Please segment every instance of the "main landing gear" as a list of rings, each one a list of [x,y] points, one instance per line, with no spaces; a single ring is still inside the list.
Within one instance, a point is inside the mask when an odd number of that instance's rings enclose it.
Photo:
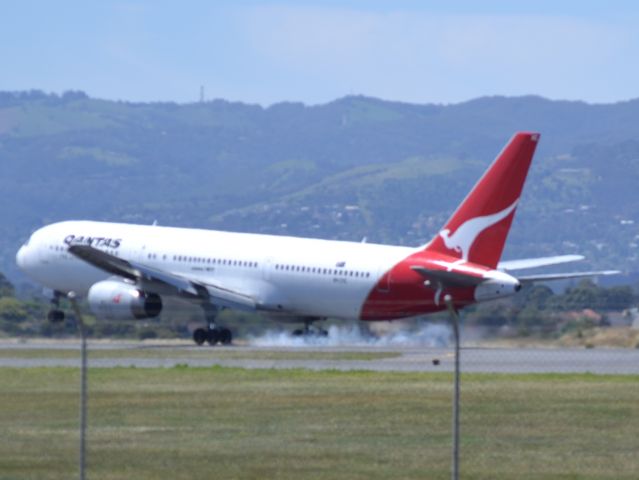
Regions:
[[[207,342],[212,346],[218,343],[225,345],[230,345],[232,342],[232,332],[227,328],[220,328],[210,325],[206,328],[197,328],[193,333],[193,341],[199,346]]]
[[[207,342],[212,346],[219,343],[223,345],[230,345],[232,342],[232,334],[231,330],[225,327],[218,327],[215,322],[218,311],[216,307],[210,304],[203,304],[204,315],[206,316],[207,328],[197,328],[193,333],[193,339],[196,344],[200,346]]]
[[[304,320],[304,328],[294,330],[292,333],[293,336],[298,337],[306,337],[304,338],[313,337],[328,337],[328,331],[318,326],[313,326],[312,323],[319,319],[315,318]]]
[[[47,316],[48,321],[55,323],[60,323],[64,321],[65,317],[64,311],[60,309],[60,299],[63,294],[58,291],[54,291],[53,299],[52,297],[51,302],[51,308],[48,313]]]

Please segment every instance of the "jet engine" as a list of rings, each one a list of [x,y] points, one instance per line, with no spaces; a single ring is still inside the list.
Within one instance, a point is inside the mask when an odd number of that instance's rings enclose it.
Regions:
[[[162,309],[162,302],[161,298],[158,294],[146,292],[132,286],[116,280],[106,280],[95,283],[88,291],[87,300],[92,311],[98,316],[105,319],[123,320],[130,319],[144,319],[157,317],[160,313]]]

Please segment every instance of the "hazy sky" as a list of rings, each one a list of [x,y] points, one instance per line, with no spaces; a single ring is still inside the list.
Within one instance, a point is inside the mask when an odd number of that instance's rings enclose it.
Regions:
[[[223,98],[266,105],[283,100],[323,103],[350,93],[418,103],[446,103],[463,101],[479,96],[536,94],[555,99],[578,99],[593,102],[611,102],[639,97],[639,1],[493,1],[489,0],[429,1],[258,1],[58,0],[0,0],[0,90],[39,89],[56,92],[79,88],[94,97],[135,101],[171,100],[181,102],[197,101],[201,84],[208,98]]]

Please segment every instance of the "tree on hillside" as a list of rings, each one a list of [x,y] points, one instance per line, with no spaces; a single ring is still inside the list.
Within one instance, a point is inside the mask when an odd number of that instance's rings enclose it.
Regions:
[[[543,284],[530,284],[524,286],[521,292],[513,298],[513,302],[520,308],[529,307],[540,310],[544,310],[547,306],[550,300],[555,296],[551,288]]]
[[[28,313],[24,303],[15,298],[11,297],[2,297],[0,300],[0,325],[4,326],[3,321],[14,323],[24,322],[28,317]]]
[[[10,297],[14,296],[15,292],[15,288],[4,275],[0,271],[0,297]]]
[[[552,310],[559,311],[580,310],[588,308],[605,311],[623,310],[632,306],[636,303],[637,297],[630,286],[616,286],[608,288],[598,286],[591,279],[584,279],[575,286],[567,289],[564,294],[549,297],[545,303],[545,308]]]
[[[629,286],[615,286],[610,288],[604,289],[600,292],[600,298],[599,305],[602,310],[623,310],[632,306],[636,303],[637,299],[631,287]]]

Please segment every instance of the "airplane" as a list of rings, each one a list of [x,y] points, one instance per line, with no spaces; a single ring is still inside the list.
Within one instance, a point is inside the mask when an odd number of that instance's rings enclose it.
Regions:
[[[72,292],[85,297],[91,310],[99,317],[107,319],[145,319],[157,317],[163,309],[163,299],[174,298],[200,305],[204,312],[207,326],[193,330],[193,339],[197,345],[233,342],[231,330],[216,323],[217,313],[226,308],[260,312],[270,319],[301,323],[305,326],[294,334],[314,334],[314,322],[331,318],[370,321],[403,319],[452,308],[456,311],[472,304],[514,295],[525,283],[619,273],[609,271],[513,276],[514,271],[581,260],[581,255],[567,255],[499,262],[540,135],[533,132],[518,132],[511,139],[435,237],[427,244],[416,248],[378,244],[158,226],[89,221],[65,221],[48,225],[35,231],[17,253],[17,264],[28,276],[54,291],[49,319],[62,322],[65,313],[59,308],[60,298]]]

